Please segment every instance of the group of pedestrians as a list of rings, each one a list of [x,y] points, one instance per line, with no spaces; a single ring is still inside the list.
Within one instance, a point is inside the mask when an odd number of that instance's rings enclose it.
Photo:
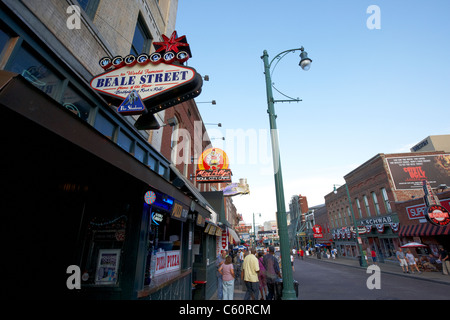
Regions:
[[[239,252],[236,258],[236,264],[239,269],[241,278],[244,282],[246,290],[244,300],[270,300],[274,299],[275,291],[275,284],[277,279],[281,277],[279,261],[275,255],[275,248],[270,246],[267,254],[261,251],[257,253],[255,248],[251,248],[250,251],[243,252]],[[218,285],[217,296],[219,300],[234,300],[234,286],[235,280],[238,275],[233,264],[233,259],[231,255],[227,255],[226,251],[222,250],[216,261]]]
[[[403,253],[401,246],[396,252],[396,256],[404,273],[414,273],[415,269],[419,274],[422,273],[419,269],[417,265],[416,260],[414,256],[408,248],[405,255],[404,251]],[[445,276],[450,274],[450,261],[448,252],[441,246],[439,248],[439,255],[438,259],[442,266],[442,272]],[[427,262],[432,269],[436,269],[431,262],[432,261],[437,262],[433,255],[430,254],[430,258]]]

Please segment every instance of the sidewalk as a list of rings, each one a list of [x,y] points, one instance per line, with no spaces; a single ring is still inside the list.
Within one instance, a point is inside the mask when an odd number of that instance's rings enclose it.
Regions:
[[[382,273],[394,274],[395,275],[412,278],[449,285],[450,285],[450,275],[443,275],[442,272],[432,272],[426,271],[419,274],[417,273],[403,273],[402,269],[398,263],[388,262],[384,263],[378,263],[377,265],[380,269]],[[304,256],[304,261],[313,260],[319,263],[329,263],[343,265],[354,268],[365,269],[359,266],[359,261],[355,259],[342,258],[332,259],[323,258],[319,259],[315,256]],[[246,290],[245,285],[242,280],[238,279],[235,281],[234,294],[234,300],[243,300],[245,295]],[[217,300],[217,290],[216,293],[208,300]],[[301,259],[296,257],[293,263],[301,263]]]
[[[246,290],[244,282],[240,279],[236,279],[235,281],[234,290],[234,299],[232,300],[244,300],[244,298]],[[209,300],[218,300],[217,297],[217,289],[216,292],[214,294]]]
[[[450,285],[450,275],[443,275],[441,271],[437,272],[425,271],[419,274],[417,271],[414,273],[403,273],[402,269],[398,263],[392,262],[387,262],[385,263],[377,263],[377,265],[380,269],[382,273],[387,273],[405,277],[413,278]],[[333,263],[347,266],[357,268],[364,269],[359,265],[359,261],[355,259],[343,258],[342,257],[334,259],[330,258],[331,259],[323,258],[319,259],[315,256],[305,256],[304,259],[307,260],[314,260],[318,262],[325,263]]]

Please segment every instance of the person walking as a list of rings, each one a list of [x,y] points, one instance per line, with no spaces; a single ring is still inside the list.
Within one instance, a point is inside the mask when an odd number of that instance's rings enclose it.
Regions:
[[[299,249],[301,259],[303,260],[304,255],[304,251],[301,249]]]
[[[217,287],[217,296],[218,300],[222,300],[223,298],[223,280],[222,275],[219,271],[219,269],[223,264],[225,262],[226,254],[226,250],[221,250],[221,252],[218,256],[216,260],[216,267]]]
[[[396,253],[396,257],[399,261],[403,271],[405,274],[405,270],[406,268],[406,273],[409,273],[408,268],[408,264],[405,258],[405,256],[403,252],[402,253],[402,248],[398,248],[397,252]]]
[[[239,258],[239,262],[241,266],[242,266],[244,258],[244,255],[242,249],[239,249],[239,255],[238,253]]]
[[[414,273],[413,268],[414,266],[419,274],[421,273],[416,264],[414,255],[411,253],[410,249],[407,249],[406,258],[408,262],[409,266],[411,270],[411,273]]]
[[[231,256],[229,255],[227,256],[226,256],[224,264],[222,264],[219,268],[219,272],[221,273],[223,281],[223,300],[233,300],[234,296],[234,283],[235,275]]]
[[[277,278],[281,278],[280,268],[277,260],[275,256],[275,249],[273,246],[269,246],[269,252],[263,258],[263,264],[266,269],[266,281],[268,290],[268,294],[265,300],[271,300],[274,298],[275,288],[275,283]]]
[[[442,273],[445,275],[449,275],[450,273],[450,262],[448,252],[442,247],[444,246],[440,246],[439,249],[439,258],[442,264]]]
[[[261,296],[260,300],[265,300],[267,296],[268,293],[266,281],[266,270],[263,264],[263,262],[264,252],[259,252],[258,255],[259,269],[260,267],[259,276],[258,274],[259,282],[259,289]]]
[[[372,249],[371,252],[372,261],[374,265],[377,265],[377,258],[376,253],[374,249]]]
[[[244,258],[243,267],[241,277],[244,281],[247,290],[244,297],[244,300],[250,300],[251,297],[254,300],[258,300],[259,292],[259,264],[258,260],[255,255],[256,253],[256,248],[252,248],[250,253]]]

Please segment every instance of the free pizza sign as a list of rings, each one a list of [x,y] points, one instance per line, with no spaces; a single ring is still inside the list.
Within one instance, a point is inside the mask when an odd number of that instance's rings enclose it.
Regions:
[[[192,68],[182,65],[191,55],[185,36],[178,37],[175,30],[171,37],[162,36],[165,41],[153,43],[156,51],[150,55],[142,54],[136,57],[130,54],[123,58],[119,56],[113,58],[105,57],[100,60],[100,65],[106,72],[93,78],[90,83],[91,87],[105,96],[106,101],[118,106],[118,112],[126,115],[147,114],[151,115],[187,100],[193,99],[201,93],[202,77]],[[147,129],[141,127],[137,129]]]

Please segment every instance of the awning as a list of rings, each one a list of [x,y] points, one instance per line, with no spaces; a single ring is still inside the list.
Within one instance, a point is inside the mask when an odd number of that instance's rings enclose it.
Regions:
[[[231,235],[236,242],[237,243],[239,243],[240,239],[236,232],[233,229],[229,228],[228,229],[228,230]]]
[[[191,195],[195,200],[198,205],[194,209],[205,218],[210,218],[211,216],[210,211],[209,213],[208,207],[211,208],[211,206],[205,198],[186,177],[180,173],[176,167],[172,164],[169,164],[170,168],[172,184],[173,185],[185,193]]]
[[[399,233],[400,237],[423,236],[450,235],[450,225],[443,227],[435,226],[429,223],[422,223],[424,224],[404,225],[400,226]]]

